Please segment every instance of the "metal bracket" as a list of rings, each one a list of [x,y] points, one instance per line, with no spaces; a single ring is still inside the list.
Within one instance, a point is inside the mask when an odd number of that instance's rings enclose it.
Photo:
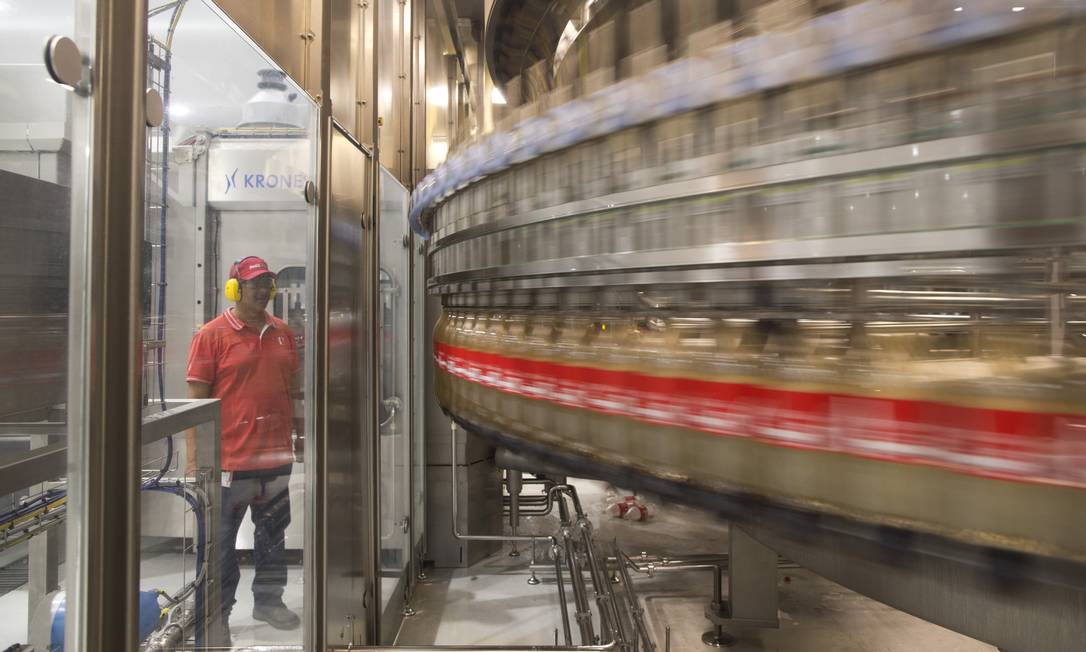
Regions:
[[[165,113],[165,108],[163,98],[157,90],[153,89],[147,89],[145,93],[145,105],[144,109],[146,126],[150,128],[156,128],[161,127],[164,121]]]
[[[66,86],[78,91],[81,87],[84,68],[83,56],[77,44],[68,36],[54,35],[48,39],[45,47],[44,56],[45,65],[50,76],[56,83]]]

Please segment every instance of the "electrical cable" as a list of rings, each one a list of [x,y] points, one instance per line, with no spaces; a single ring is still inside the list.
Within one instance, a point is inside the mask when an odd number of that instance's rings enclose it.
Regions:
[[[174,604],[179,603],[195,592],[195,609],[197,614],[203,613],[206,599],[205,589],[207,573],[206,555],[209,543],[206,538],[205,508],[208,504],[208,497],[198,487],[177,481],[172,485],[163,485],[157,478],[144,484],[141,489],[152,491],[160,491],[180,496],[189,504],[195,514],[197,530],[196,565],[199,570],[194,580],[184,587],[176,594],[167,598]],[[204,639],[204,628],[201,620],[197,619],[195,643],[197,649],[203,647]]]
[[[166,437],[167,446],[167,450],[164,463],[157,476],[143,486],[144,490],[157,486],[168,471],[174,455],[173,444],[173,436]]]

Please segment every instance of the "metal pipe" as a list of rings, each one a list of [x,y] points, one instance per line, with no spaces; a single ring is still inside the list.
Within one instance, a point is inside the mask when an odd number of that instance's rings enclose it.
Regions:
[[[560,491],[568,496],[574,504],[574,508],[576,515],[580,518],[585,518],[585,514],[582,508],[577,492],[571,485],[565,484],[559,484],[561,485],[556,485],[549,491]]]
[[[547,503],[547,496],[543,495],[537,496],[522,496],[519,501],[521,506],[534,504],[539,505]],[[508,505],[512,502],[509,496],[503,497],[503,504]]]
[[[576,608],[575,616],[580,632],[582,645],[592,644],[596,639],[588,602],[588,598],[583,576],[580,569],[577,565],[572,539],[566,536],[564,537],[566,562],[570,573]]]
[[[553,509],[549,507],[541,510],[520,510],[520,515],[525,518],[530,517],[543,517],[548,516],[552,513]],[[507,511],[502,513],[508,513]]]
[[[647,558],[642,557],[642,565],[626,554],[620,552],[627,566],[638,573],[652,575],[657,572],[670,571],[701,570],[710,570],[718,567],[727,568],[729,564],[728,555],[693,555],[686,557],[667,558],[649,557],[658,561],[643,561]],[[799,568],[799,564],[783,559],[778,559],[778,569]],[[609,567],[618,565],[614,558],[612,557],[607,560]]]
[[[567,646],[572,645],[572,638],[565,587],[561,570],[560,548],[556,545],[551,548],[554,561],[554,568],[556,575],[556,581],[562,618],[562,625],[564,641]]]
[[[634,557],[620,551],[621,556],[630,564],[636,565],[636,560],[645,563],[652,563],[674,565],[679,565],[682,563],[722,563],[726,564],[729,558],[728,553],[680,555],[672,555],[662,556],[643,553]],[[607,557],[608,564],[613,564],[617,563],[617,557]]]
[[[196,617],[195,612],[186,606],[180,606],[172,610],[167,624],[158,632],[150,636],[142,652],[170,652],[178,648],[184,641],[187,633],[195,623]],[[180,611],[180,615],[177,621],[174,621],[173,616],[176,611]]]
[[[624,620],[621,615],[616,596],[605,569],[599,565],[599,561],[591,535],[591,525],[585,516],[581,516],[578,520],[578,524],[596,595],[596,601],[600,608],[601,628],[610,629],[613,640],[628,641],[630,637]]]
[[[570,574],[576,608],[575,616],[580,631],[582,644],[590,644],[595,641],[595,636],[590,612],[589,612],[587,595],[582,574],[576,563],[570,530],[571,524],[568,507],[560,495],[557,501],[562,525],[562,535],[566,553],[566,561]]]
[[[553,495],[548,487],[546,492],[542,495],[536,496],[523,496],[519,498],[519,514],[525,516],[548,516],[553,510]],[[550,481],[522,481],[522,484],[536,484],[555,485]],[[545,505],[544,509],[524,509],[524,505]],[[508,514],[508,508],[512,502],[508,497],[503,497],[503,504],[506,506]]]
[[[452,533],[455,539],[462,540],[489,541],[522,541],[526,542],[537,541],[547,541],[553,544],[558,543],[554,536],[530,536],[482,535],[472,535],[461,533],[459,529],[458,504],[457,442],[457,424],[453,422],[450,429],[451,433],[450,439],[451,445],[451,477],[452,481],[451,506]]]
[[[645,641],[646,649],[650,651],[655,650],[656,647],[648,633],[648,628],[644,618],[644,612],[637,600],[636,596],[633,591],[631,579],[626,564],[618,564],[620,576],[625,592],[628,605],[633,620],[641,639]],[[616,558],[622,555],[615,540],[613,543],[613,549]]]

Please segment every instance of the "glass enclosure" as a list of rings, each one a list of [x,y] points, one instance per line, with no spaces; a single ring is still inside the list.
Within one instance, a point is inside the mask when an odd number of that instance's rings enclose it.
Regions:
[[[378,313],[379,335],[379,385],[380,529],[380,562],[383,623],[390,623],[395,614],[386,613],[390,604],[395,605],[396,592],[405,589],[401,583],[410,558],[410,419],[410,356],[410,328],[409,315],[411,287],[407,226],[408,193],[387,170],[381,168],[379,189],[380,209],[378,224],[380,267],[380,289]]]
[[[0,204],[0,467],[0,638],[0,650],[32,644],[42,651],[53,642],[62,642],[63,631],[55,639],[50,630],[52,603],[64,586],[66,484],[66,427],[70,241],[70,219],[86,213],[86,198],[77,190],[83,183],[73,183],[73,152],[86,152],[86,102],[50,79],[43,57],[43,44],[54,33],[74,38],[82,45],[92,44],[91,16],[77,16],[75,1],[37,3],[0,1],[0,192],[5,199]]]
[[[305,188],[318,177],[318,107],[302,90],[209,0],[149,1],[146,85],[163,97],[164,123],[147,131],[140,288],[142,456],[140,477],[140,536],[139,633],[141,649],[299,646],[303,643],[306,435],[313,432],[313,328],[317,208],[306,200]],[[56,650],[62,644],[66,531],[67,492],[68,356],[84,339],[70,336],[70,290],[72,234],[87,214],[89,135],[89,100],[49,80],[42,54],[44,41],[53,34],[74,36],[82,48],[93,46],[92,0],[40,3],[0,0],[0,252],[0,582],[0,649]],[[335,338],[369,338],[369,323],[378,329],[379,383],[375,397],[364,393],[362,371],[374,362],[355,356],[330,369],[329,386],[342,370],[355,379],[343,399],[359,410],[351,424],[362,424],[362,402],[373,400],[379,413],[379,503],[379,537],[338,542],[358,546],[342,563],[353,569],[377,546],[382,611],[390,633],[398,621],[413,538],[421,538],[422,486],[422,467],[412,467],[410,410],[413,282],[407,225],[408,192],[386,171],[381,169],[379,306]],[[355,152],[356,165],[341,171],[340,188],[357,187],[341,221],[351,225],[368,201],[364,157]],[[337,280],[342,304],[362,315],[365,280],[348,274]],[[354,580],[333,587],[342,604],[363,596],[364,587]],[[340,435],[372,445],[372,433],[346,429]],[[341,264],[361,270],[361,250]],[[361,231],[352,232],[341,252],[349,254]]]
[[[166,119],[162,127],[148,130],[143,270],[144,386],[145,443],[148,419],[161,419],[189,399],[219,398],[218,434],[173,426],[163,440],[145,444],[143,464],[141,590],[169,613],[146,626],[162,637],[164,621],[192,626],[188,638],[199,647],[302,643],[305,443],[311,386],[305,345],[310,339],[312,245],[316,211],[304,198],[305,185],[317,178],[317,106],[208,0],[183,3],[151,2],[149,23],[148,85],[163,94]],[[203,579],[216,569],[222,578],[217,590],[202,591]]]

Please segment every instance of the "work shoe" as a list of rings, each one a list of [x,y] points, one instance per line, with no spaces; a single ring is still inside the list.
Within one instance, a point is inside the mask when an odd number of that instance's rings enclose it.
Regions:
[[[289,609],[281,602],[276,604],[266,605],[255,605],[253,611],[252,617],[256,620],[266,622],[276,629],[285,630],[290,630],[297,629],[300,625],[300,620],[299,616]]]

